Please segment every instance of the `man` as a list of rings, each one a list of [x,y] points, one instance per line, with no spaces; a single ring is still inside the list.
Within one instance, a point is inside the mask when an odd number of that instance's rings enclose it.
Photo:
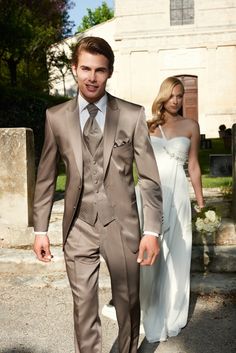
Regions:
[[[159,251],[157,235],[161,232],[161,213],[162,203],[158,172],[148,134],[143,108],[112,96],[105,91],[107,81],[113,73],[114,53],[106,41],[98,37],[85,37],[76,44],[72,59],[72,68],[78,83],[78,97],[48,110],[45,128],[45,141],[38,170],[34,206],[34,225],[35,235],[34,250],[39,260],[47,262],[51,260],[50,246],[47,232],[56,180],[57,161],[60,154],[65,164],[67,180],[65,194],[65,207],[63,221],[63,246],[67,272],[72,291],[74,305],[75,353],[101,353],[101,326],[98,314],[98,276],[101,254],[105,260],[110,273],[113,299],[117,312],[119,331],[118,343],[120,353],[136,353],[139,335],[140,312],[139,301],[139,265],[150,265],[154,263]],[[139,175],[144,211],[144,229],[147,233],[141,240],[133,177],[133,161],[135,161]]]

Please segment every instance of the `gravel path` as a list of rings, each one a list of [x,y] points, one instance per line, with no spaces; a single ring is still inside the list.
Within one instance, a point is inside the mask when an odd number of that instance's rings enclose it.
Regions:
[[[0,279],[0,353],[73,353],[72,301],[70,289],[66,287],[34,286],[28,284],[21,278],[11,278]],[[147,344],[142,334],[140,337],[140,346],[139,353],[236,353],[236,301],[234,296],[204,296],[192,295],[190,310],[190,320],[187,326],[178,337],[172,338],[160,344]],[[103,353],[113,353],[117,352],[115,347],[111,348],[117,336],[117,323],[102,317],[103,333]],[[100,289],[100,300],[101,306],[110,299],[110,289]]]

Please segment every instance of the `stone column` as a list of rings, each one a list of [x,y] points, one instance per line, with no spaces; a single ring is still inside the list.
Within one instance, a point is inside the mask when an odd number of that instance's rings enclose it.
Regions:
[[[32,223],[32,210],[35,180],[34,140],[32,130],[27,128],[1,128],[0,131],[0,215],[0,246],[14,246],[29,245],[32,241],[31,229]]]
[[[232,174],[233,184],[232,189],[233,187],[232,200],[232,217],[235,224],[236,222],[236,124],[233,124],[232,129]]]

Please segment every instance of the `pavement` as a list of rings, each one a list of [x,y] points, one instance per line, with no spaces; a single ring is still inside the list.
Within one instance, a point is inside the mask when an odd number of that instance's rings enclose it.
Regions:
[[[46,264],[37,261],[30,247],[18,249],[14,248],[0,248],[0,353],[73,353],[73,323],[72,314],[73,310],[71,293],[66,275],[61,246],[54,245],[51,250],[54,256],[52,263]],[[191,297],[188,324],[177,337],[172,337],[166,342],[151,344],[147,342],[144,335],[140,333],[139,353],[236,353],[236,286],[235,266],[235,250],[234,255],[227,259],[231,264],[230,271],[205,273],[196,271],[191,274]],[[118,353],[116,341],[118,331],[117,322],[101,316],[102,324],[102,335],[103,353]],[[101,257],[99,288],[100,310],[111,299],[110,278],[104,261]],[[62,201],[58,200],[55,204],[55,215],[61,214]],[[228,254],[224,255],[224,264]]]
[[[37,274],[27,276],[8,274],[2,275],[0,281],[0,353],[73,353],[73,324],[72,315],[73,311],[71,293],[66,277],[61,272],[49,275]],[[232,294],[208,294],[200,295],[192,291],[188,324],[177,337],[172,337],[166,342],[150,344],[146,341],[144,335],[141,333],[138,353],[236,353],[235,331],[236,323],[236,297]],[[101,316],[103,332],[102,330],[103,353],[117,353],[116,341],[118,329],[116,321],[111,320]],[[100,299],[100,308],[109,301],[111,295],[109,287],[100,287],[99,293]]]
[[[16,249],[0,249],[0,266],[1,270],[0,285],[0,353],[74,353],[73,342],[73,320],[72,316],[73,310],[71,293],[64,267],[61,247],[53,247],[54,260],[48,264],[42,263],[36,260],[32,250],[18,249],[18,256],[14,255]],[[236,278],[235,273],[221,274],[223,273],[205,274],[196,272],[191,275],[191,298],[188,324],[177,337],[172,337],[166,342],[151,344],[147,342],[144,335],[140,333],[139,353],[236,353]],[[116,341],[118,331],[117,322],[104,317],[100,314],[102,322],[102,331],[103,353],[118,353]],[[100,310],[111,298],[110,280],[104,260],[101,260],[99,287]]]

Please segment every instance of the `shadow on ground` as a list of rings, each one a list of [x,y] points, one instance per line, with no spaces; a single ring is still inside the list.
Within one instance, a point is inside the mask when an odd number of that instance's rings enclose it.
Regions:
[[[2,353],[35,353],[37,352],[33,349],[24,348],[20,347],[12,347],[14,348],[5,349],[2,351],[0,351]],[[39,353],[47,353],[47,351],[42,351]]]
[[[157,348],[160,343],[158,342],[153,343],[149,343],[146,338],[144,338],[140,345],[140,347],[138,349],[138,353],[153,353],[155,352]]]

